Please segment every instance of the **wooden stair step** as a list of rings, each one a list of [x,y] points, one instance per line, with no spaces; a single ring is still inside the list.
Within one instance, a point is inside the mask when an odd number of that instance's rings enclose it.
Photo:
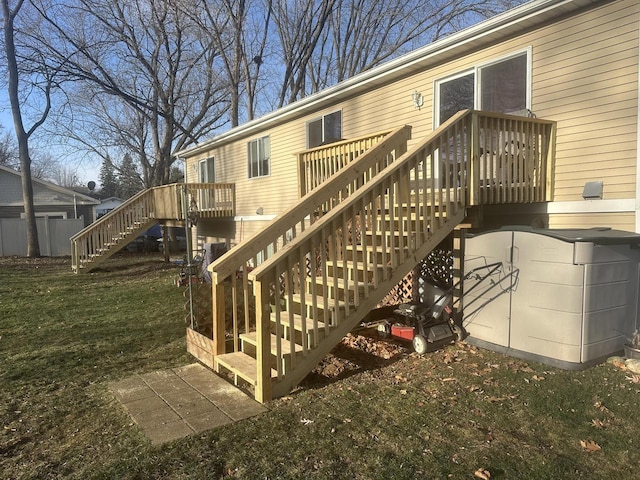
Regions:
[[[302,335],[306,333],[307,345],[311,348],[317,345],[328,333],[332,328],[327,326],[321,320],[316,323],[317,328],[314,330],[314,320],[308,316],[303,320],[302,316],[297,314],[293,314],[292,322],[290,323],[289,312],[283,311],[280,314],[280,322],[283,336],[288,339],[293,336],[297,344],[303,343]],[[271,322],[275,324],[277,320],[275,312],[271,313]],[[293,329],[293,334],[290,330]]]
[[[304,322],[301,315],[297,314],[293,314],[293,327],[296,331],[301,332],[303,331],[303,324],[306,332],[313,331],[314,325],[314,319],[305,316]],[[285,327],[290,328],[289,312],[281,311],[280,314],[280,324]],[[325,324],[321,321],[317,321],[317,325],[318,329],[325,330]],[[274,311],[271,316],[272,323],[276,321],[276,315]]]
[[[346,280],[338,275],[336,278],[328,276],[325,283],[322,277],[317,277],[307,278],[307,291],[310,293],[314,292],[318,295],[327,295],[331,298],[336,298],[343,301],[347,298],[351,301],[355,301],[356,297],[363,298],[367,291],[373,288],[371,284],[367,285],[362,281],[355,282],[351,280]]]
[[[335,261],[327,261],[327,278],[333,278],[333,270],[336,269],[336,276],[341,277],[345,276],[350,279],[354,279],[357,274],[359,282],[364,282],[365,268],[364,269],[365,262],[358,262],[354,263],[351,259],[344,262],[340,259]],[[381,265],[375,265],[367,262],[367,266],[366,273],[369,278],[367,280],[371,282],[375,276],[374,273],[376,273],[378,278],[383,278],[385,273],[385,267]],[[391,273],[391,266],[386,266],[387,274]],[[346,266],[347,272],[343,272]]]
[[[243,342],[246,342],[254,347],[257,346],[257,332],[250,332],[252,333],[241,334],[240,337]],[[283,355],[291,355],[291,344],[289,340],[285,339],[281,339],[281,351]],[[277,337],[275,334],[271,334],[270,337],[271,349],[271,353],[275,355],[277,348]],[[296,353],[301,353],[303,350],[303,346],[296,343],[295,342],[294,347]]]
[[[327,301],[329,308],[332,309],[334,303],[337,303],[337,307],[340,309],[345,309],[345,302],[340,300],[335,300],[332,298],[328,298]],[[316,304],[318,309],[324,309],[325,298],[319,295],[316,295]],[[291,295],[294,304],[302,305],[302,297],[300,293],[295,293]],[[308,292],[305,296],[305,306],[310,307],[313,305],[311,296]]]
[[[369,230],[363,231],[363,237],[369,244],[375,236],[377,245],[382,245],[383,236],[387,245],[391,243],[391,236],[396,239],[393,243],[398,243],[401,237],[403,238],[405,243],[411,239],[422,233],[425,228],[424,224],[422,224],[416,229],[414,224],[411,229],[402,231],[402,233],[396,230],[382,232],[378,231],[374,232]],[[420,233],[416,233],[417,230]]]
[[[376,253],[380,255],[383,253],[390,255],[393,249],[397,255],[403,250],[408,254],[409,248],[406,244],[403,248],[396,246],[392,248],[388,246],[377,245],[374,247],[370,245],[348,245],[344,248],[350,252],[354,252],[358,254],[362,254],[363,252],[372,253]]]
[[[235,383],[237,383],[237,377],[254,386],[257,386],[257,360],[243,352],[233,352],[216,356],[214,360],[214,364],[217,372],[219,373],[221,366],[234,374],[235,378]],[[271,378],[277,378],[277,371],[271,368]]]
[[[332,318],[329,325],[335,325],[340,322],[346,309],[346,303],[342,300],[335,300],[332,298],[327,298],[328,310],[333,317],[334,307],[334,302],[338,310],[338,318]],[[288,305],[289,301],[286,297],[287,310],[291,310],[296,314],[300,313],[302,305],[302,298],[300,294],[292,294],[292,299],[293,305]],[[320,316],[319,321],[324,318],[324,308],[325,298],[316,294],[316,305]],[[306,294],[304,305],[307,311],[307,316],[311,316],[313,308],[312,298],[310,294]]]

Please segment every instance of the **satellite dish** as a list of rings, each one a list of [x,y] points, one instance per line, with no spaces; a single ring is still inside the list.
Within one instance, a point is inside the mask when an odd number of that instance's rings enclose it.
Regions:
[[[96,182],[94,181],[89,181],[87,185],[87,186],[90,191],[92,191],[94,190],[96,186]]]

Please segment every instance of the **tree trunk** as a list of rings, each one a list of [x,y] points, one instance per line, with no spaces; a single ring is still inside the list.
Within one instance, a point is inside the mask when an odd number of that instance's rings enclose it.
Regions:
[[[9,6],[9,0],[1,0],[3,18],[4,42],[8,74],[8,92],[16,134],[18,142],[20,165],[22,180],[22,189],[27,235],[27,257],[40,257],[40,253],[33,198],[33,187],[31,179],[31,161],[29,152],[28,135],[24,128],[21,111],[18,90],[18,72],[16,50],[14,39],[14,20],[23,2],[18,3],[12,12]]]

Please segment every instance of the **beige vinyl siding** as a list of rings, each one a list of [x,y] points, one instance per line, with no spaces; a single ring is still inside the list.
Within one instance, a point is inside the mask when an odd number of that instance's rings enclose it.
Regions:
[[[341,102],[292,118],[283,123],[188,160],[189,165],[212,154],[216,159],[216,179],[236,183],[237,216],[255,216],[256,207],[262,206],[265,214],[279,214],[298,199],[296,153],[306,148],[306,122],[319,116],[342,109],[342,138],[350,139],[407,124],[412,126],[412,145],[432,131],[434,119],[434,91],[436,81],[471,70],[475,67],[530,49],[531,53],[531,108],[538,117],[558,121],[555,188],[555,202],[582,201],[581,192],[586,181],[604,180],[604,199],[636,198],[639,28],[640,22],[640,3],[635,0],[622,0],[617,2],[608,2],[537,29],[527,31],[489,47],[478,46],[478,50],[441,63],[385,85],[380,86]],[[585,227],[597,224],[635,230],[634,213],[605,216],[600,214],[553,215],[551,226]],[[271,135],[271,176],[247,180],[247,141],[265,135]],[[424,96],[424,105],[419,110],[413,106],[412,94],[416,90]],[[262,222],[244,222],[243,234],[259,229]],[[193,173],[188,165],[187,174],[190,180]]]
[[[541,41],[534,51],[533,78],[534,87],[533,108],[540,117],[555,119],[558,123],[556,159],[555,201],[580,201],[585,181],[604,180],[604,199],[636,198],[636,190],[638,87],[638,4],[632,0],[601,6],[560,24],[552,25],[540,31]],[[587,222],[581,226],[589,226],[589,216],[578,217]],[[630,230],[636,230],[632,222]]]
[[[633,232],[635,223],[635,215],[632,213],[592,213],[588,214],[572,214],[554,215],[550,217],[549,228],[571,228],[602,227],[608,227],[619,230],[629,231]]]

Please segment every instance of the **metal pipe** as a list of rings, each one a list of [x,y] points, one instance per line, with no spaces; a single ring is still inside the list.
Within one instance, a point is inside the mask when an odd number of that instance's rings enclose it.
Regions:
[[[191,228],[189,224],[189,208],[187,200],[188,193],[186,184],[183,184],[182,189],[182,199],[183,211],[185,222],[186,245],[187,255],[187,267],[186,269],[188,277],[189,304],[190,322],[190,327],[193,331],[194,327],[193,299],[192,282],[192,256],[191,233]]]

